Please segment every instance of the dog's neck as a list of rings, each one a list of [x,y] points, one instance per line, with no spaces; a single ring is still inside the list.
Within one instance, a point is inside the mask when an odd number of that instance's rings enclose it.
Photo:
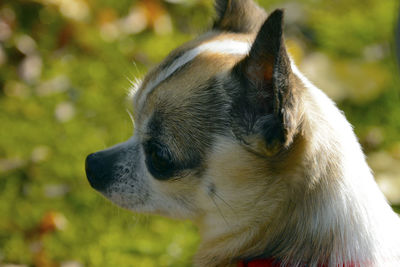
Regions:
[[[214,216],[224,216],[220,221],[208,217],[203,218],[200,228],[203,238],[203,242],[195,260],[199,266],[235,266],[239,260],[259,257],[279,259],[283,266],[298,266],[305,264],[312,266],[323,264],[330,266],[353,263],[363,266],[390,266],[400,259],[399,244],[399,219],[393,212],[376,185],[357,140],[348,122],[330,100],[316,88],[310,86],[309,92],[324,108],[320,110],[314,106],[315,113],[306,118],[310,132],[305,134],[307,153],[301,164],[304,173],[296,186],[282,191],[286,196],[281,198],[272,192],[266,193],[265,197],[275,199],[274,206],[267,202],[259,201],[254,202],[256,218],[238,218],[228,212]],[[323,127],[314,124],[321,124],[320,117],[329,123]],[[224,230],[216,230],[218,224],[225,224]],[[296,177],[281,177],[295,181]],[[327,140],[327,136],[333,136],[333,140]],[[323,131],[334,131],[327,134]],[[264,221],[262,215],[265,210]],[[305,185],[302,181],[307,181]]]

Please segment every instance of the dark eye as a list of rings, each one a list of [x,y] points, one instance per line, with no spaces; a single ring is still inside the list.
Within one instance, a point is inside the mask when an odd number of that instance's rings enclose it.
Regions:
[[[166,156],[165,153],[161,153],[159,150],[155,150],[155,148],[151,153],[151,161],[152,165],[157,171],[162,172],[167,171],[171,166],[171,161],[167,154]]]
[[[159,145],[155,144],[148,144],[146,147],[146,163],[151,174],[157,179],[162,180],[166,180],[172,176],[174,170],[174,166],[171,155],[167,149]]]

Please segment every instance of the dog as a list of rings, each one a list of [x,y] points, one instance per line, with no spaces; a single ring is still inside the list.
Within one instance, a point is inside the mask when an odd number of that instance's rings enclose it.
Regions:
[[[202,240],[194,260],[196,266],[400,266],[400,222],[376,184],[351,126],[333,102],[302,75],[288,55],[283,38],[283,11],[278,9],[269,15],[252,0],[215,0],[217,17],[210,31],[174,50],[134,88],[133,106],[134,110],[135,133],[129,140],[108,149],[91,154],[86,159],[86,173],[91,186],[117,205],[136,212],[155,213],[175,218],[190,219],[198,226]]]

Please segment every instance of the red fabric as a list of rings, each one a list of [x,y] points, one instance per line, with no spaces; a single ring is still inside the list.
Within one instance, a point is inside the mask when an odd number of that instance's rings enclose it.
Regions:
[[[257,260],[252,260],[247,262],[241,261],[238,263],[238,267],[280,267],[280,264],[273,259],[255,259]]]

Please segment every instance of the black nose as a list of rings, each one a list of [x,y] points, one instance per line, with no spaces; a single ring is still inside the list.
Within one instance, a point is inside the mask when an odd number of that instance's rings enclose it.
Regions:
[[[115,158],[113,155],[109,155],[106,151],[101,151],[99,152],[93,153],[87,156],[85,163],[85,168],[87,177],[90,184],[93,188],[100,191],[106,189],[112,180],[112,168],[114,164]]]

